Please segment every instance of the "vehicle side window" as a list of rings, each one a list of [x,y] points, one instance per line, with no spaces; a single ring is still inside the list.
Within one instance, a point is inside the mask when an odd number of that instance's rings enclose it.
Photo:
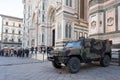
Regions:
[[[94,42],[93,47],[94,48],[98,50],[102,49],[102,43],[100,42]]]
[[[88,48],[89,47],[90,48],[91,47],[91,43],[86,41],[85,43],[85,47]]]

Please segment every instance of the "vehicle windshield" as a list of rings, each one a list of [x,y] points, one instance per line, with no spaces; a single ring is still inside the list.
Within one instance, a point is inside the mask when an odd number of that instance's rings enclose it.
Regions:
[[[81,42],[80,41],[76,41],[74,42],[68,42],[66,46],[67,48],[72,47],[76,47],[80,46]]]

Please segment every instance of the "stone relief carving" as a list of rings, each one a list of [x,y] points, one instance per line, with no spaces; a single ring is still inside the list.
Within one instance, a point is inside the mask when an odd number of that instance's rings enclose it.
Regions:
[[[91,28],[95,28],[96,26],[96,21],[92,21],[91,24]]]
[[[116,27],[115,29],[115,23],[116,25],[115,20],[115,8],[111,9],[106,11],[106,32],[111,32],[115,31]]]
[[[107,20],[107,26],[113,26],[114,22],[114,18],[113,17],[109,17]]]

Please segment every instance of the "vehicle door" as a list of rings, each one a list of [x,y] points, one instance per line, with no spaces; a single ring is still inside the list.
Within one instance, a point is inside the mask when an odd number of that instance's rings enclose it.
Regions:
[[[103,45],[102,47],[102,41],[96,41],[94,42],[93,43],[91,47],[91,50],[90,51],[92,55],[91,54],[91,58],[96,58],[100,57],[100,55],[102,52]]]
[[[85,41],[84,46],[84,55],[86,59],[87,57],[87,59],[91,57],[91,52],[90,51],[91,45],[90,41]]]

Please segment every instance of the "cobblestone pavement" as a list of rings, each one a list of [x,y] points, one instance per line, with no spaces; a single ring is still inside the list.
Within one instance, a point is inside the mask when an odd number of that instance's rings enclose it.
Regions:
[[[0,80],[120,80],[120,66],[118,66],[114,64],[113,64],[108,67],[104,68],[105,67],[101,67],[98,65],[92,65],[94,64],[88,65],[84,65],[82,66],[80,71],[79,72],[75,74],[71,74],[67,72],[65,68],[60,69],[60,70],[53,68],[52,63],[48,61],[36,63],[37,62],[40,60],[31,59],[23,58],[21,61],[21,58],[14,58],[16,57],[6,58],[0,57]],[[7,64],[10,62],[12,62],[17,61],[15,62],[19,64],[20,65],[17,65],[13,63],[11,63],[12,65],[4,65],[3,63],[5,60],[6,64]],[[24,64],[20,64],[22,63],[25,62],[27,63]],[[32,62],[31,64],[30,62],[31,60]],[[27,62],[25,61],[29,61]]]
[[[32,55],[33,60],[34,59],[37,59],[43,61],[47,59],[47,54],[45,53],[46,54],[38,53],[40,54],[36,54]]]
[[[31,54],[29,58],[25,58],[24,56],[24,58],[16,57],[0,57],[0,66],[1,66],[14,65],[12,64],[16,65],[23,64],[33,63],[37,63],[42,61],[46,61],[47,59],[47,54],[42,55],[44,54],[36,54],[38,55],[33,54],[32,56]]]
[[[26,58],[12,57],[0,57],[0,66],[4,66],[15,65],[25,64],[34,63],[38,63],[42,61],[34,58]]]

